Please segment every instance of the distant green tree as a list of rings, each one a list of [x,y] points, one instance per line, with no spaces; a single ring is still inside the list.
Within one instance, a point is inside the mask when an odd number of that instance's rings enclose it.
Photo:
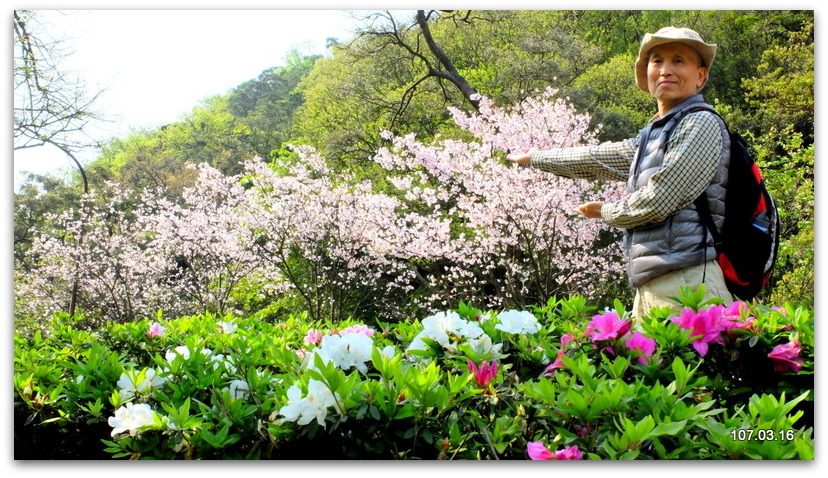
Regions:
[[[287,58],[285,66],[271,68],[261,73],[258,78],[245,82],[231,91],[227,100],[227,111],[250,130],[243,139],[261,158],[269,158],[274,151],[279,150],[291,137],[293,129],[293,121],[296,109],[303,103],[304,99],[302,95],[296,88],[300,81],[306,76],[320,56],[303,57],[294,50]]]
[[[18,191],[14,192],[13,225],[14,254],[15,266],[27,271],[36,259],[29,254],[32,242],[40,232],[52,230],[48,214],[65,210],[79,203],[80,195],[80,189],[73,187],[60,178],[46,174],[24,173],[24,178]]]

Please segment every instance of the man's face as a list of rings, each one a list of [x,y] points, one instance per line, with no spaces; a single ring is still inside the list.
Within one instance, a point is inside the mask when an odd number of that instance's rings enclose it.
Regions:
[[[698,92],[703,85],[707,74],[707,68],[701,66],[701,57],[694,49],[682,43],[672,42],[655,46],[649,52],[647,74],[650,94],[658,101],[662,114],[686,98]]]

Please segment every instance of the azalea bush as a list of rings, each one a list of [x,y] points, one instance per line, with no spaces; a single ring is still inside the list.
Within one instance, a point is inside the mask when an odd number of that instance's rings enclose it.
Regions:
[[[738,302],[730,307],[702,301],[700,291],[684,291],[681,310],[659,309],[636,323],[618,300],[612,309],[597,310],[581,295],[520,309],[479,309],[463,303],[418,319],[393,322],[348,320],[337,322],[313,320],[303,313],[272,324],[250,316],[205,314],[167,319],[162,315],[126,324],[111,323],[95,332],[79,330],[66,314],[57,314],[47,330],[15,335],[14,400],[16,458],[240,459],[813,459],[813,317],[810,310],[790,307],[776,308]]]

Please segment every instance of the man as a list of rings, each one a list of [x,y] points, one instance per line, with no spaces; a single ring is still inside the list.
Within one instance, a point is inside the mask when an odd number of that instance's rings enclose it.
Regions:
[[[722,226],[730,142],[725,125],[718,116],[709,111],[686,112],[691,107],[705,104],[700,91],[706,83],[716,52],[716,45],[705,43],[698,33],[688,28],[666,27],[653,34],[647,33],[643,38],[635,65],[635,73],[637,86],[655,98],[659,111],[636,138],[594,146],[539,151],[535,149],[506,157],[511,161],[532,166],[564,177],[627,181],[627,194],[615,203],[587,202],[573,211],[588,218],[601,219],[611,226],[625,229],[624,245],[629,282],[636,291],[632,314],[639,319],[655,306],[677,306],[671,297],[680,295],[680,287],[705,285],[707,297],[720,297],[728,304],[733,300],[725,284],[710,234],[706,230],[693,201],[704,192],[717,228]]]

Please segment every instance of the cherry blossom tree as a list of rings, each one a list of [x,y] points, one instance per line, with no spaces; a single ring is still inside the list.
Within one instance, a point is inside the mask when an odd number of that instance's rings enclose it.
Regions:
[[[487,97],[478,97],[480,110],[471,114],[451,110],[456,122],[479,139],[472,141],[441,139],[427,145],[413,137],[382,133],[390,143],[372,158],[387,171],[390,192],[346,172],[334,171],[311,147],[295,147],[298,160],[275,167],[256,157],[244,163],[242,174],[229,176],[206,164],[198,166],[198,179],[179,206],[168,202],[158,192],[147,192],[137,199],[113,186],[107,193],[87,196],[90,218],[85,226],[69,212],[57,219],[64,236],[43,236],[33,250],[43,259],[36,278],[16,284],[18,298],[39,287],[40,310],[60,308],[73,273],[77,270],[82,309],[97,317],[123,321],[146,316],[159,309],[174,316],[206,311],[221,313],[240,307],[237,296],[241,287],[259,291],[267,298],[290,297],[314,319],[340,320],[358,316],[368,319],[392,320],[438,311],[463,301],[483,307],[502,308],[544,303],[551,295],[595,294],[604,281],[620,280],[619,247],[601,223],[569,214],[574,206],[591,199],[611,200],[620,193],[620,185],[595,185],[559,177],[498,159],[502,152],[535,146],[545,148],[595,143],[587,115],[579,115],[551,89],[537,96],[511,108],[495,107]],[[88,238],[79,242],[81,227]]]

